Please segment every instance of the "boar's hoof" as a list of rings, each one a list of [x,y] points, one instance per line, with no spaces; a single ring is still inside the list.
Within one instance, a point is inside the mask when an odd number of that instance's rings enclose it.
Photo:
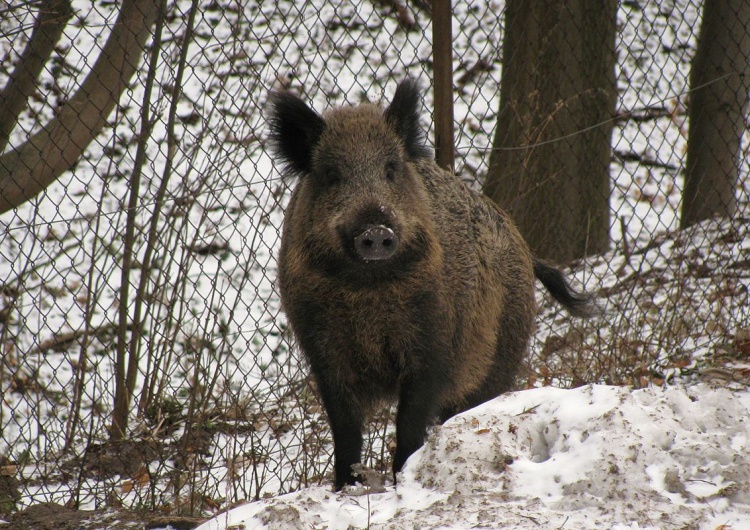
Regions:
[[[355,249],[358,255],[363,259],[368,261],[379,260],[386,260],[393,256],[398,246],[398,238],[391,229],[381,226],[375,226],[367,229],[359,235],[355,237]]]

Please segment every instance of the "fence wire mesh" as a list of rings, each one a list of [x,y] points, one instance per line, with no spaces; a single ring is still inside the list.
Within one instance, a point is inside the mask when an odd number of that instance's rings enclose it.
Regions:
[[[141,0],[0,2],[1,115],[7,123],[0,166],[3,195],[16,171],[7,161],[45,131],[57,130],[47,141],[68,144],[81,141],[63,122],[91,78],[121,75],[101,67],[121,11],[145,9],[146,44],[128,57],[138,68],[102,99],[88,91],[83,98],[97,105],[104,122],[77,160],[40,158],[27,170],[35,180],[45,167],[65,163],[65,171],[39,194],[0,216],[0,514],[49,500],[78,507],[124,506],[187,514],[210,513],[240,501],[290,491],[329,479],[332,443],[326,420],[306,368],[286,327],[275,282],[277,250],[290,187],[267,152],[264,106],[268,91],[289,88],[320,111],[336,105],[388,100],[399,80],[411,76],[424,88],[424,127],[433,143],[431,2],[361,0],[349,3],[226,0],[164,1],[159,9]],[[614,31],[616,90],[609,167],[609,251],[568,264],[577,281],[596,295],[607,317],[583,322],[566,317],[539,295],[542,309],[521,387],[545,384],[572,386],[596,382],[639,386],[712,373],[746,385],[748,373],[731,364],[750,353],[747,126],[736,132],[733,217],[713,218],[679,232],[689,140],[690,81],[704,6],[699,0],[620,1]],[[505,1],[453,2],[453,36],[455,172],[478,190],[487,177],[498,118],[505,37]],[[389,469],[392,424],[386,407],[370,424],[365,464],[384,473]],[[21,110],[11,110],[13,89],[25,95]],[[51,44],[45,49],[34,36],[45,30]],[[33,78],[24,90],[20,71]]]

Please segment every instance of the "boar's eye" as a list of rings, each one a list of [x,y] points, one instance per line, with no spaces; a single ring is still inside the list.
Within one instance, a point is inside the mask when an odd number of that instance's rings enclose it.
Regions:
[[[328,168],[323,171],[323,180],[327,186],[334,186],[340,183],[341,179],[340,173],[337,169],[333,168]]]
[[[396,178],[396,169],[395,164],[390,163],[386,165],[386,168],[385,173],[386,179],[390,182],[394,182]]]

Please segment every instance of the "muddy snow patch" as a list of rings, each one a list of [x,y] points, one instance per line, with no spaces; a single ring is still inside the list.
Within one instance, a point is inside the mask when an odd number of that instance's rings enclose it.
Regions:
[[[327,486],[314,487],[299,492],[238,507],[204,524],[199,530],[222,530],[230,528],[274,528],[283,523],[286,528],[454,528],[512,526],[516,528],[697,528],[714,529],[723,524],[738,528],[750,528],[750,394],[701,385],[685,388],[631,390],[627,388],[595,385],[574,389],[539,388],[505,395],[456,417],[432,431],[425,446],[409,460],[397,486],[386,488],[386,492],[357,495],[332,493]]]

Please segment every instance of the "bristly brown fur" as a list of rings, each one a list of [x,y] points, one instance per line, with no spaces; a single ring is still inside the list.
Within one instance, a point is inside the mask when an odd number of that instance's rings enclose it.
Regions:
[[[272,97],[272,136],[278,157],[301,177],[287,208],[279,260],[279,286],[284,310],[317,381],[335,439],[335,489],[357,480],[351,468],[360,461],[363,421],[380,399],[398,399],[397,436],[394,474],[423,442],[427,428],[436,419],[443,420],[511,389],[534,326],[534,262],[523,239],[508,216],[486,197],[469,189],[458,178],[439,168],[424,150],[418,112],[419,95],[415,84],[408,82],[400,85],[388,110],[369,104],[332,110],[321,117],[293,97]],[[373,226],[392,232],[395,252],[384,260],[362,259],[352,241]]]

